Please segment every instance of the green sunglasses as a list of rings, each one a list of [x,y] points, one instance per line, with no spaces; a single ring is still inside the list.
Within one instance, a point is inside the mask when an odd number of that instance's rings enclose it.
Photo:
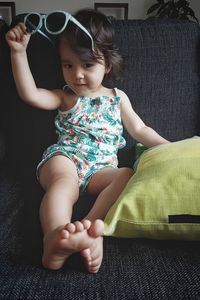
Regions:
[[[37,32],[44,36],[45,37],[51,42],[52,42],[50,38],[43,32],[41,30],[44,21],[44,26],[46,31],[50,34],[54,35],[58,35],[63,32],[67,25],[69,21],[73,22],[76,25],[89,37],[91,41],[92,49],[94,52],[94,43],[93,39],[91,35],[85,27],[70,14],[67,12],[58,10],[58,11],[53,12],[46,15],[37,13],[38,12],[32,12],[28,14],[24,17],[24,23],[27,28],[27,31],[32,34],[36,33]]]

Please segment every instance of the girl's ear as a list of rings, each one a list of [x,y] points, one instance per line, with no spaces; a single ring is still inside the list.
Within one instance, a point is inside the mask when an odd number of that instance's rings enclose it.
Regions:
[[[108,65],[110,66],[106,66],[105,70],[105,74],[109,74],[112,68],[112,65]]]

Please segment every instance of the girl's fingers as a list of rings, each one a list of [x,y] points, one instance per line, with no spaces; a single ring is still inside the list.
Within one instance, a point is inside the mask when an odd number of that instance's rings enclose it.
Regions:
[[[7,35],[10,40],[17,41],[22,41],[24,37],[27,33],[26,32],[26,28],[24,24],[22,23],[20,23],[17,25],[9,31]]]
[[[20,23],[18,24],[19,28],[23,34],[28,34],[27,29],[24,23]]]
[[[14,36],[16,41],[20,41],[21,39],[21,34],[20,30],[16,27],[12,29],[13,36]]]

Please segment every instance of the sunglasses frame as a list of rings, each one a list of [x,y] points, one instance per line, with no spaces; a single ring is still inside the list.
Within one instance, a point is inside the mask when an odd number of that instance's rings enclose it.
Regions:
[[[45,29],[49,34],[54,35],[58,35],[62,33],[66,27],[69,21],[73,22],[76,25],[83,31],[88,35],[91,41],[92,47],[93,52],[94,50],[94,43],[93,39],[91,35],[85,27],[77,20],[70,14],[67,12],[59,10],[57,10],[46,15],[35,12],[28,13],[24,18],[24,24],[26,25],[31,23],[32,26],[35,27],[28,19],[29,17],[34,15],[37,16],[38,16],[39,20],[38,24],[35,29],[31,31],[31,34],[38,32],[44,36],[49,40],[52,42],[50,38],[44,33],[40,30],[44,22]],[[52,31],[48,29],[47,22],[48,17],[56,13],[63,14],[65,17],[65,21],[63,26],[60,30],[56,31]]]

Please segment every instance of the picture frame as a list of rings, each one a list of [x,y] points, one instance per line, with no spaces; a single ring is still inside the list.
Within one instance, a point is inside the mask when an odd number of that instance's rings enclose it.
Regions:
[[[107,16],[112,17],[116,19],[122,19],[127,20],[128,18],[128,3],[94,3],[94,9],[103,13]]]
[[[15,7],[15,2],[0,2],[0,18],[2,19],[9,25],[11,24],[12,20],[15,15],[16,12]]]

